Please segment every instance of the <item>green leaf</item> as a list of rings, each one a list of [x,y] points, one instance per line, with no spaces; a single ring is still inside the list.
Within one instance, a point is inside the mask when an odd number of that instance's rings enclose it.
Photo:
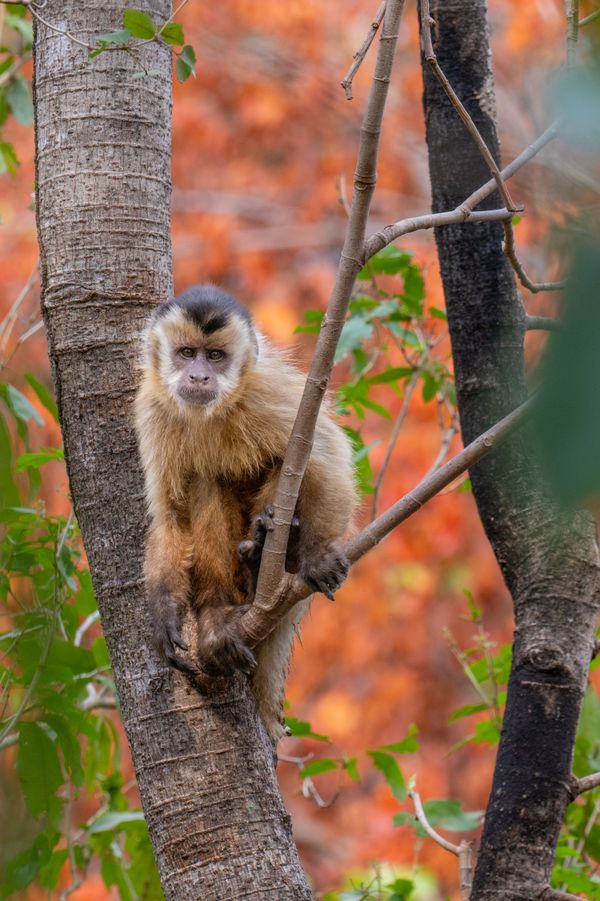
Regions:
[[[413,723],[409,727],[409,733],[407,737],[401,741],[396,743],[381,746],[383,750],[390,751],[397,754],[414,753],[418,751],[420,746],[416,738],[417,728]]]
[[[0,174],[8,173],[14,175],[18,169],[19,161],[15,151],[13,145],[4,142],[0,142]]]
[[[26,45],[31,45],[33,42],[33,35],[32,22],[11,12],[6,14],[5,21],[8,26],[18,32],[24,40]]]
[[[135,37],[148,40],[154,38],[158,29],[151,17],[140,10],[131,8],[124,11],[123,18],[123,26]]]
[[[159,33],[161,38],[170,44],[178,46],[184,44],[185,40],[182,26],[178,23],[171,22],[160,29]]]
[[[37,469],[44,464],[51,461],[64,460],[64,453],[62,448],[48,448],[36,453],[24,453],[19,456],[16,462],[16,472],[22,472],[30,468]]]
[[[4,417],[0,414],[0,495],[3,505],[12,510],[18,511],[20,498],[19,492],[13,478],[11,461],[12,457],[12,453],[10,435]]]
[[[484,703],[480,703],[478,704],[465,705],[453,711],[449,718],[450,723],[471,715],[488,709],[488,705]]]
[[[96,663],[94,655],[90,650],[75,645],[70,642],[60,638],[53,638],[48,654],[47,661],[49,665],[61,666],[66,668],[75,674],[80,675],[84,673],[93,672],[96,668]]]
[[[388,884],[386,888],[392,892],[389,901],[408,901],[415,888],[414,882],[411,880],[399,878]]]
[[[39,879],[42,886],[51,890],[56,888],[61,870],[68,857],[69,853],[67,849],[61,849],[53,853],[47,863],[40,868]]]
[[[477,828],[480,824],[483,811],[463,811],[460,802],[453,800],[430,800],[424,804],[426,816],[432,826],[440,825],[444,828],[454,832],[470,831]]]
[[[347,774],[350,779],[355,782],[360,782],[360,777],[357,766],[357,758],[356,757],[343,761],[343,768]]]
[[[360,317],[356,317],[350,319],[345,323],[336,349],[335,362],[339,362],[347,353],[360,346],[362,342],[371,338],[373,329],[372,325],[364,319]]]
[[[10,108],[17,122],[23,125],[28,125],[32,124],[34,116],[33,104],[29,88],[25,80],[21,78],[17,78],[10,84],[6,90],[6,98]]]
[[[308,763],[300,772],[300,777],[305,778],[338,769],[338,765],[334,759],[324,758]]]
[[[178,56],[176,66],[177,77],[180,82],[184,82],[191,75],[195,75],[196,53],[191,45],[185,45]]]
[[[25,396],[13,386],[8,384],[2,384],[0,387],[0,393],[15,417],[23,422],[27,422],[33,419],[38,425],[43,426],[44,421],[37,410]]]
[[[370,385],[383,384],[395,381],[404,378],[409,378],[416,372],[410,367],[387,368],[383,373],[372,377],[367,380]]]
[[[44,714],[43,721],[47,723],[55,734],[57,738],[63,754],[65,764],[70,773],[73,784],[78,787],[82,786],[84,779],[84,775],[81,763],[81,745],[77,734],[71,727],[71,725],[66,718],[52,714]]]
[[[445,311],[439,308],[431,306],[427,309],[429,313],[432,317],[440,319],[447,322],[447,315]]]
[[[36,722],[21,722],[18,727],[19,735],[17,758],[17,772],[29,812],[35,819],[45,814],[50,822],[55,822],[61,814],[62,802],[55,794],[64,781],[55,745],[42,728]]]
[[[329,737],[313,732],[310,723],[299,720],[293,716],[285,717],[285,722],[290,731],[293,736],[298,737],[310,738],[319,741],[328,742],[330,741]]]
[[[357,278],[361,280],[368,280],[371,276],[371,272],[376,274],[381,273],[389,274],[393,275],[406,270],[411,261],[412,252],[401,250],[392,244],[379,251],[359,273]]]
[[[489,744],[493,746],[499,743],[500,733],[498,727],[490,721],[483,721],[475,724],[475,734],[473,740],[475,744]]]
[[[402,801],[406,800],[407,793],[405,781],[401,771],[396,761],[390,754],[378,750],[376,751],[369,751],[368,754],[372,759],[375,767],[383,774],[393,794],[398,800]]]
[[[129,810],[120,812],[110,812],[103,814],[93,821],[87,829],[88,834],[92,835],[104,832],[111,831],[120,830],[132,824],[136,825],[145,823],[143,811],[137,811]]]
[[[95,40],[103,45],[127,43],[131,38],[133,34],[126,28],[122,30],[100,35]]]

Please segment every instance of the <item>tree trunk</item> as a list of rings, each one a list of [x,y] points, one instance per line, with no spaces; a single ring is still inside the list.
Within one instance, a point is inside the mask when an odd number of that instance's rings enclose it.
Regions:
[[[514,601],[516,623],[512,665],[505,718],[471,899],[535,899],[548,882],[560,827],[570,797],[570,768],[577,721],[587,678],[599,605],[598,553],[594,523],[587,514],[562,511],[552,499],[541,478],[531,436],[520,434],[474,467],[471,476],[480,516]],[[496,223],[438,228],[436,238],[450,326],[462,435],[466,444],[520,403],[526,395],[523,347],[525,329],[524,314],[511,269],[502,251],[502,226]],[[434,46],[440,65],[498,161],[499,152],[485,0],[434,0],[431,7]],[[434,212],[453,208],[491,176],[476,147],[428,65],[424,62],[424,105]],[[490,207],[501,205],[496,195],[488,199]]]
[[[73,501],[84,538],[146,816],[165,894],[170,899],[310,899],[275,778],[272,746],[259,721],[244,680],[234,682],[210,699],[202,698],[174,671],[165,669],[151,649],[141,571],[144,525],[143,486],[131,420],[138,335],[153,305],[169,296],[172,288],[170,234],[171,59],[169,49],[152,42],[140,47],[137,58],[117,49],[88,61],[86,48],[38,21],[35,34],[36,180],[38,230],[42,258],[43,305]],[[123,0],[49,0],[40,13],[46,21],[84,41],[121,28]],[[149,0],[143,8],[160,23],[170,15],[169,0]]]

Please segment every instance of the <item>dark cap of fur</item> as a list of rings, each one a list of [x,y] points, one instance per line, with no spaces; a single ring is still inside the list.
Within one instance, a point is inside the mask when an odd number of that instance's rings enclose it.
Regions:
[[[199,284],[191,287],[177,297],[159,306],[155,315],[158,320],[175,307],[180,308],[203,333],[208,335],[225,326],[231,315],[236,315],[246,322],[253,330],[253,322],[249,311],[233,297],[213,284]]]

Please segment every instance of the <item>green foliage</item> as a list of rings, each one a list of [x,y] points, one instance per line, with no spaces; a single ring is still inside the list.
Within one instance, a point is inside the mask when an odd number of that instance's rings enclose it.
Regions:
[[[89,573],[81,564],[79,535],[72,516],[48,516],[40,495],[41,471],[50,462],[62,461],[62,449],[32,450],[30,429],[45,423],[36,405],[21,391],[6,383],[0,385],[0,536],[0,608],[4,630],[0,637],[0,688],[1,696],[0,741],[3,769],[20,798],[13,815],[0,826],[0,897],[8,897],[34,883],[50,891],[84,880],[89,867],[97,860],[108,892],[114,886],[122,899],[163,898],[142,812],[131,806],[120,769],[121,751],[120,735],[107,708],[117,705],[105,640],[92,632],[98,616]],[[45,414],[57,419],[56,407],[48,388],[29,374],[25,379]],[[91,800],[96,809],[86,822],[80,823],[79,800],[89,813]]]
[[[432,354],[439,338],[444,334],[439,322],[445,322],[445,312],[433,307],[425,310],[424,279],[420,268],[409,252],[390,245],[374,256],[359,274],[357,288],[350,302],[348,319],[343,326],[334,361],[344,367],[347,377],[337,390],[337,413],[344,417],[355,417],[356,424],[344,426],[353,447],[357,485],[362,495],[374,492],[374,475],[369,454],[380,442],[366,442],[361,431],[370,414],[389,420],[393,418],[393,404],[420,383],[422,399],[427,403],[435,402],[440,410],[440,419],[455,419],[455,400],[453,378],[446,362]],[[322,327],[324,316],[321,310],[306,310],[302,324],[295,329],[299,333],[317,334]]]

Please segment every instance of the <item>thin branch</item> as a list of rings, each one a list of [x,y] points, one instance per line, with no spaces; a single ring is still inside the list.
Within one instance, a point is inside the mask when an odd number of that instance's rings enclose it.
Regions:
[[[537,896],[537,901],[583,901],[581,896],[553,889],[550,887],[543,887]]]
[[[421,356],[416,368],[406,387],[402,405],[393,427],[386,452],[385,457],[374,485],[374,490],[372,503],[371,516],[372,521],[376,516],[378,508],[379,495],[381,487],[390,463],[399,435],[408,413],[412,397],[418,383],[420,373],[419,368],[425,361],[429,351],[425,351]]]
[[[52,24],[42,17],[35,7],[34,3],[30,1],[29,6],[32,15],[41,23],[52,31],[60,35],[69,39],[73,42],[85,48],[90,51],[95,49],[94,45],[88,43],[80,39],[71,33]]]
[[[550,317],[541,316],[537,316],[526,314],[525,325],[526,331],[542,330],[545,331],[562,331],[562,324],[557,320]]]
[[[393,505],[384,513],[364,528],[346,545],[346,553],[351,563],[355,562],[388,535],[390,531],[417,511],[440,491],[499,445],[520,425],[530,413],[535,397],[532,397],[481,435],[448,462],[426,477],[411,491]]]
[[[486,221],[501,221],[513,218],[513,212],[505,208],[472,212],[464,206],[470,201],[468,201],[451,211],[426,214],[405,219],[387,226],[367,239],[363,251],[363,261],[365,262],[377,253],[384,247],[406,234],[417,231],[440,227],[446,225],[469,223],[476,223]]]
[[[492,174],[501,197],[507,209],[514,212],[523,208],[516,205],[511,196],[505,183],[499,168],[490,150],[470,115],[458,97],[439,64],[434,51],[431,35],[431,25],[432,21],[429,11],[429,0],[422,0],[421,7],[421,20],[425,59],[437,78],[455,109],[467,128]]]
[[[434,830],[427,819],[419,794],[415,789],[411,789],[408,793],[413,802],[417,819],[424,830],[431,839],[446,850],[459,858],[460,887],[461,901],[469,901],[472,886],[473,868],[473,860],[472,843],[462,840],[458,846],[450,842]]]
[[[566,45],[567,67],[572,68],[576,63],[576,55],[578,38],[579,18],[579,0],[564,0],[565,12],[567,23],[567,38]]]
[[[505,235],[505,239],[503,245],[504,252],[507,257],[521,284],[531,292],[536,293],[544,291],[555,291],[564,289],[566,282],[565,280],[554,282],[543,282],[535,283],[530,280],[525,271],[516,254],[516,248],[514,238],[514,229],[511,221],[507,219],[503,223]]]
[[[485,432],[444,465],[426,477],[410,492],[394,504],[384,513],[364,528],[345,545],[345,553],[352,564],[383,540],[395,527],[416,513],[432,498],[490,452],[498,447],[529,415],[535,399],[532,397]],[[285,573],[276,587],[270,600],[258,606],[254,603],[240,621],[240,635],[245,642],[255,648],[276,626],[284,615],[297,603],[312,592],[299,576]]]
[[[599,18],[600,18],[600,9],[579,20],[579,28],[583,27],[589,24]]]
[[[39,264],[37,261],[27,280],[6,316],[0,324],[0,357],[6,346],[17,319],[19,310],[34,285],[37,278]]]
[[[31,53],[29,52],[21,55],[15,61],[0,77],[0,87],[2,87],[9,83],[18,70],[31,58]],[[20,2],[20,0],[16,0],[16,2]],[[0,0],[1,4],[2,0]]]
[[[360,48],[353,56],[353,62],[341,83],[346,95],[347,100],[353,100],[352,85],[353,79],[361,65],[372,43],[376,33],[380,26],[385,12],[386,4],[386,0],[383,0],[371,24],[369,32]]]
[[[449,852],[456,856],[459,856],[459,847],[447,840],[434,830],[427,819],[419,794],[416,790],[410,790],[408,793],[415,807],[415,813],[420,824],[429,837],[436,843]]]
[[[572,797],[574,798],[588,791],[590,791],[600,786],[600,772],[599,772],[573,780]]]
[[[336,348],[345,320],[356,277],[362,266],[362,252],[369,209],[376,182],[377,160],[381,127],[404,0],[388,0],[386,8],[375,69],[361,131],[354,182],[355,190],[343,248],[329,305],[320,330],[315,353],[283,463],[274,503],[275,529],[268,534],[263,552],[255,600],[242,622],[252,615],[260,617],[261,610],[271,611],[274,595],[284,580],[284,566],[290,526],[301,484],[311,452],[318,413],[330,378]]]

